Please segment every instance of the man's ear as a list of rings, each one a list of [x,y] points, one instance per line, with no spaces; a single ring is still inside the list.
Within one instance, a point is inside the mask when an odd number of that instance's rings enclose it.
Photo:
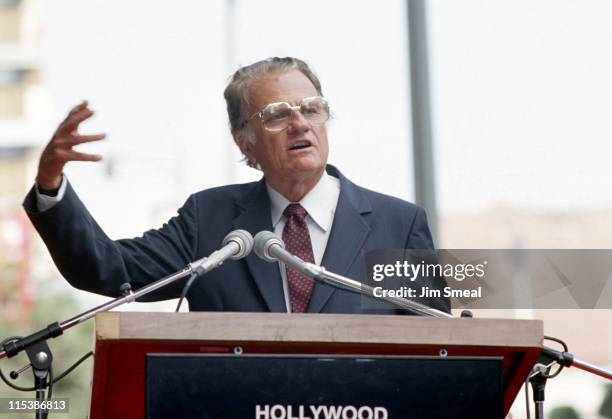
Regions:
[[[232,134],[235,142],[241,151],[243,155],[247,158],[247,160],[251,162],[255,162],[255,158],[253,155],[253,151],[251,142],[247,140],[244,130],[240,130]]]

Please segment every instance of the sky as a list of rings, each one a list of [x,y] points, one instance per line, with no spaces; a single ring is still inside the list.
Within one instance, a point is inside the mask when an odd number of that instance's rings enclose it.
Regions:
[[[318,1],[288,7],[286,2],[209,1],[205,2],[93,1],[60,0],[43,4],[44,76],[51,104],[49,133],[74,103],[87,98],[98,114],[81,131],[109,133],[106,143],[83,146],[84,150],[104,154],[105,162],[97,165],[74,163],[66,172],[85,202],[111,235],[135,235],[171,216],[190,193],[213,186],[259,179],[260,173],[243,166],[229,134],[222,93],[230,74],[239,66],[270,56],[297,55],[311,64],[319,76],[335,117],[329,122],[330,160],[359,185],[409,200],[414,199],[410,126],[405,6],[403,1],[372,2]],[[612,3],[604,1],[502,1],[466,0],[459,2],[436,0],[428,2],[432,111],[438,205],[441,213],[475,212],[498,204],[549,212],[610,207],[612,184],[607,168],[612,130],[612,55],[608,52],[612,37]]]
[[[611,152],[612,128],[612,55],[609,47],[612,43],[612,3],[608,1],[574,1],[568,0],[504,1],[464,0],[458,2],[436,0],[430,2],[431,58],[434,127],[437,146],[438,191],[442,211],[468,210],[498,203],[542,211],[562,211],[609,208],[611,203],[612,178],[608,169]]]

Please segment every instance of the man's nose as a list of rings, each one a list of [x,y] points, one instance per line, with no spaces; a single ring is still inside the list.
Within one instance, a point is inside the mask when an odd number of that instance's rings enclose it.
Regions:
[[[292,109],[291,115],[288,127],[288,132],[302,132],[310,130],[310,123],[304,116],[299,109]]]

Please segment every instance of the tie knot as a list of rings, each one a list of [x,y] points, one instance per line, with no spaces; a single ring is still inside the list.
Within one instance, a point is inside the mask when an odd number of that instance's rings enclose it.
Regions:
[[[299,204],[289,204],[285,209],[283,213],[287,218],[295,217],[303,221],[307,215],[307,211]]]

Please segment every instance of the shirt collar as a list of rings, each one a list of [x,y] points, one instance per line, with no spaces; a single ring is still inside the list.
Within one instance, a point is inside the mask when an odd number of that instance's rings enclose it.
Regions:
[[[340,184],[339,179],[333,177],[325,172],[319,181],[312,190],[307,193],[299,202],[318,227],[327,232],[331,227],[340,191]],[[270,198],[271,208],[272,226],[276,227],[282,216],[285,209],[291,202],[266,182],[266,187]]]

